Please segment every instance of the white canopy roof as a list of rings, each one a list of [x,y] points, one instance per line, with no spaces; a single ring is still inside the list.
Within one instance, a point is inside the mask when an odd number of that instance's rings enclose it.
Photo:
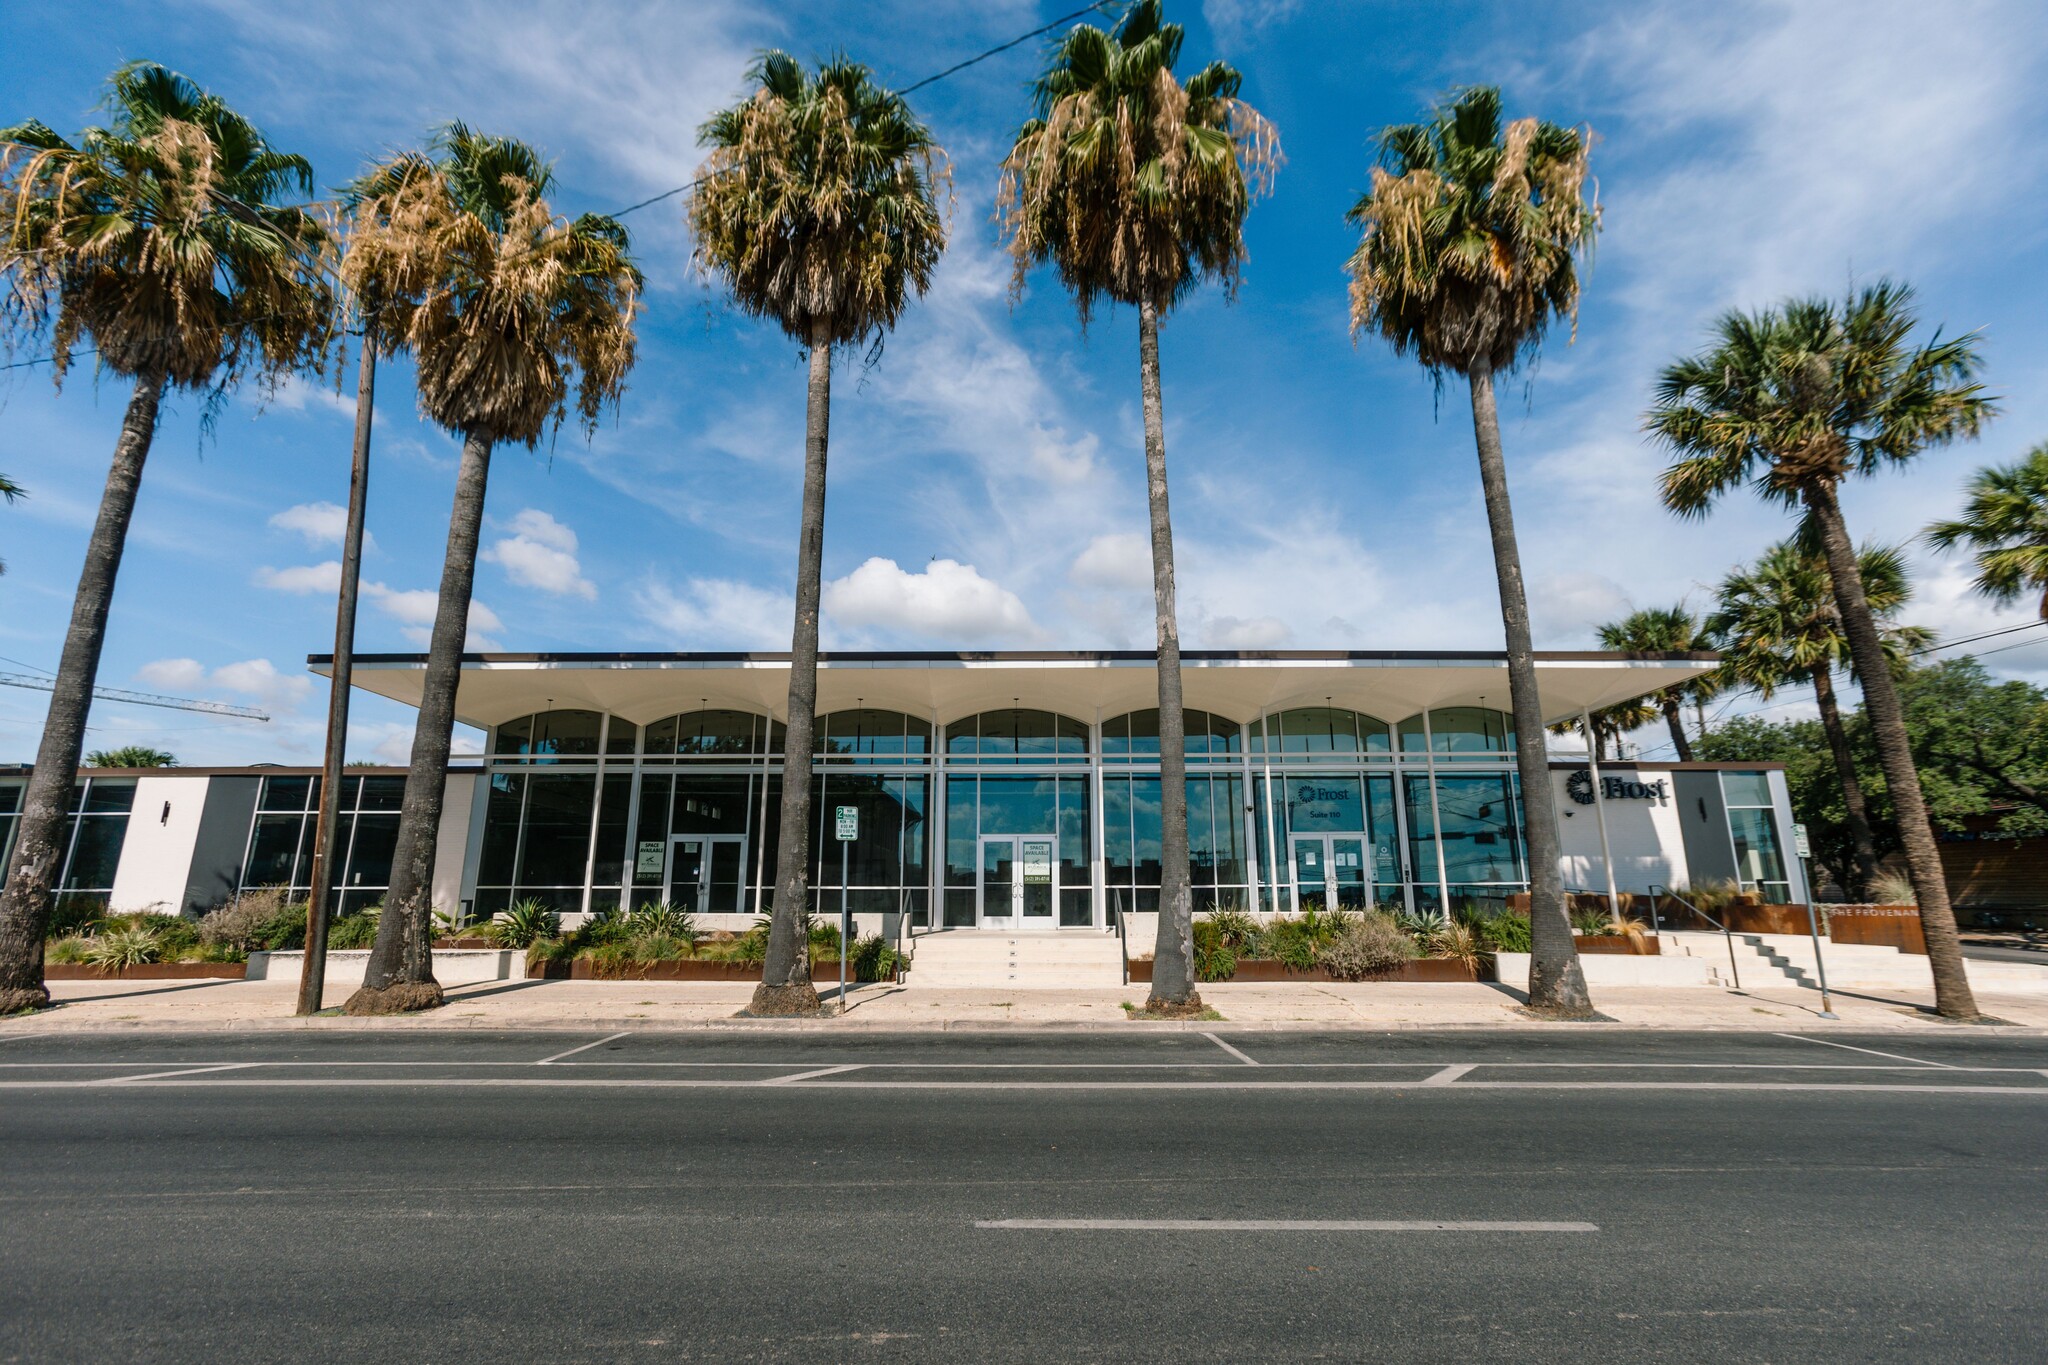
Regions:
[[[1149,651],[1052,653],[830,653],[821,655],[817,705],[820,713],[864,706],[905,712],[945,724],[964,716],[1014,705],[1090,720],[1157,705],[1154,657]],[[704,707],[741,709],[786,719],[788,654],[647,654],[466,654],[455,709],[462,722],[485,728],[537,711],[568,708],[606,711],[640,724]],[[1239,721],[1294,707],[1328,704],[1369,713],[1389,721],[1450,704],[1509,709],[1506,663],[1503,654],[1315,651],[1240,652],[1191,651],[1182,656],[1186,706]],[[1617,654],[1537,652],[1536,663],[1546,723],[1639,697],[1711,671],[1718,657],[1707,653],[1634,658]],[[416,706],[422,695],[425,655],[362,655],[355,660],[355,687]],[[331,655],[310,657],[315,673],[331,673]]]

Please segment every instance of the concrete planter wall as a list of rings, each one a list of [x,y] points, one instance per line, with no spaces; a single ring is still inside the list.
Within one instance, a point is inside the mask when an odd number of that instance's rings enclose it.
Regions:
[[[1487,971],[1484,958],[1478,971],[1455,959],[1417,959],[1406,963],[1400,971],[1363,984],[1378,982],[1405,983],[1439,983],[1488,981],[1494,979]],[[1339,980],[1322,967],[1300,969],[1272,960],[1240,959],[1229,983],[1328,983]],[[1153,959],[1132,960],[1130,967],[1131,981],[1149,983],[1152,978]]]
[[[1580,964],[1589,988],[1597,989],[1604,986],[1710,986],[1709,960],[1702,958],[1623,955],[1581,954]],[[1494,956],[1499,983],[1521,990],[1527,990],[1530,955],[1518,953],[1499,953]]]
[[[143,964],[110,970],[86,964],[46,964],[43,977],[50,981],[123,980],[244,979],[247,969],[247,963],[196,963]]]
[[[524,953],[512,950],[436,950],[431,957],[434,977],[443,986],[470,984],[488,981],[524,979],[525,974]],[[299,981],[305,956],[302,950],[249,954],[247,980]],[[331,950],[327,955],[325,979],[330,986],[359,985],[363,981],[370,950]]]

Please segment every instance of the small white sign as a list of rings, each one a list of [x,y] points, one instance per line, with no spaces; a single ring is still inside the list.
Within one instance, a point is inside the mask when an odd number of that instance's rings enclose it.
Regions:
[[[835,808],[835,824],[836,840],[844,842],[856,841],[858,837],[858,807],[849,805],[840,805]]]
[[[1811,852],[1807,826],[1803,823],[1794,823],[1793,828],[1793,833],[1796,855],[1802,858],[1811,857]]]
[[[660,878],[664,871],[665,843],[658,841],[639,841],[637,853],[636,876],[643,878],[656,879]]]
[[[1049,884],[1052,879],[1052,846],[1050,842],[1040,841],[1026,841],[1022,847],[1022,881],[1027,884]]]

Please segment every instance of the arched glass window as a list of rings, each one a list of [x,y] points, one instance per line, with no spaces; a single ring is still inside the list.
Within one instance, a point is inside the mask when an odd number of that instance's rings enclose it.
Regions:
[[[1159,752],[1158,708],[1148,708],[1104,721],[1102,747],[1106,762],[1156,760]],[[1243,752],[1242,727],[1236,722],[1202,710],[1184,710],[1185,749],[1188,762],[1214,762],[1234,759]]]
[[[1419,755],[1431,747],[1439,760],[1480,759],[1512,754],[1515,748],[1511,716],[1497,710],[1477,707],[1445,707],[1429,712],[1429,728],[1434,746],[1425,743],[1423,718],[1419,713],[1402,721],[1399,727],[1402,753]]]
[[[931,723],[898,712],[868,708],[839,711],[819,718],[813,750],[826,761],[840,761],[866,765],[925,762],[930,754]]]
[[[691,758],[744,758],[781,753],[785,727],[769,718],[738,710],[710,709],[670,716],[645,727],[643,753],[649,756]]]
[[[1253,725],[1253,752],[1268,752],[1277,757],[1333,758],[1350,756],[1385,757],[1390,753],[1390,732],[1387,723],[1371,715],[1333,707],[1307,707],[1266,716],[1262,738],[1258,724]]]
[[[1088,751],[1088,726],[1077,720],[1047,711],[1011,708],[986,712],[956,721],[946,727],[946,753],[949,761],[990,764],[1063,763],[1084,762]]]
[[[573,757],[596,757],[605,716],[597,711],[563,709],[543,712],[506,722],[497,727],[493,748],[494,756],[523,756],[541,759]]]

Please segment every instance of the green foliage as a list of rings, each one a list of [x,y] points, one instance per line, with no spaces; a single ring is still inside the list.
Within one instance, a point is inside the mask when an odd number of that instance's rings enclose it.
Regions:
[[[244,954],[255,951],[280,951],[304,947],[307,906],[288,903],[285,888],[267,888],[244,893],[236,900],[204,916],[196,925],[202,943],[233,948]]]
[[[858,940],[846,963],[850,979],[864,982],[892,981],[902,960],[900,954],[878,933]]]
[[[57,939],[47,944],[45,950],[45,962],[57,965],[79,965],[87,962],[91,939],[75,934]]]
[[[1240,912],[1221,912],[1227,916],[1235,915],[1244,921],[1244,926],[1229,918],[1219,925],[1215,916],[1195,920],[1192,927],[1193,955],[1197,979],[1203,981],[1226,980],[1235,974],[1239,947],[1248,947],[1258,939],[1256,924]]]
[[[560,927],[560,915],[548,904],[536,898],[526,898],[515,902],[486,927],[491,938],[502,947],[524,949],[541,940],[557,937]]]
[[[374,946],[381,912],[373,908],[360,912],[338,917],[331,921],[328,930],[327,946],[333,950],[366,950]]]
[[[2011,604],[2028,595],[2041,594],[2041,614],[2048,618],[2048,445],[2043,443],[2012,464],[1981,468],[1968,485],[1965,512],[1960,519],[1935,523],[1926,530],[1929,541],[1947,550],[1960,545],[1974,550],[1975,590],[1996,603]]]
[[[1353,918],[1317,950],[1316,961],[1336,979],[1342,981],[1359,981],[1391,975],[1420,954],[1414,940],[1392,918],[1373,912]]]
[[[55,897],[46,926],[46,940],[90,933],[106,911],[105,903],[93,897],[61,894]]]
[[[1909,876],[1898,871],[1881,871],[1873,881],[1869,890],[1872,903],[1884,905],[1917,905],[1917,893]]]
[[[635,934],[663,934],[694,945],[698,935],[693,914],[667,901],[644,903],[627,917],[629,931]]]
[[[1575,934],[1592,935],[1604,934],[1609,915],[1605,910],[1590,908],[1573,908],[1568,916]]]
[[[114,749],[89,751],[85,757],[86,766],[98,768],[158,768],[179,766],[174,754],[145,745],[130,745]]]
[[[83,955],[84,962],[101,969],[110,971],[162,961],[162,944],[159,934],[147,927],[119,927],[96,934],[86,940]]]
[[[1222,909],[1209,912],[1205,919],[1195,921],[1197,925],[1207,924],[1215,936],[1217,942],[1235,949],[1243,949],[1257,942],[1262,932],[1262,927],[1257,919],[1249,913],[1241,910]]]
[[[1939,828],[1960,829],[1971,816],[1988,821],[2001,834],[2016,836],[2048,833],[2048,692],[2025,681],[1993,682],[1977,659],[1965,657],[1907,669],[1896,679],[1910,744],[1931,816]]]
[[[1488,918],[1478,927],[1477,933],[1481,946],[1494,952],[1511,953],[1531,953],[1532,926],[1529,918],[1524,915],[1510,912]]]

